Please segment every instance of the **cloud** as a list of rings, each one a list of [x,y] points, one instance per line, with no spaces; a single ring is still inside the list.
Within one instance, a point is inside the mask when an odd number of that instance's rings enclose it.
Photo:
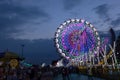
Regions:
[[[14,32],[16,31],[9,33],[11,34],[6,34],[9,36],[6,38],[18,39],[23,40],[27,39],[25,40],[31,40],[44,39],[42,38],[46,39],[50,39],[51,37],[52,35],[53,37],[53,31],[49,30],[51,29],[48,30],[49,25],[51,28],[50,24],[52,23],[49,21],[47,21],[47,25],[45,20],[45,22],[39,21],[42,20],[38,18],[38,19],[35,20],[25,24],[21,26],[20,24],[19,28],[18,26],[16,30],[18,30],[18,32]]]
[[[39,18],[41,19],[40,22],[44,20],[48,20],[46,19],[50,18],[49,14],[47,13],[42,9],[38,7],[32,6],[25,6],[21,4],[19,4],[16,2],[17,3],[13,2],[15,3],[8,1],[10,0],[4,0],[0,1],[0,31],[2,32],[6,31],[8,33],[10,31],[14,31],[18,32],[18,30],[16,30],[16,28],[19,24],[19,26],[22,25],[26,24],[26,23],[30,22],[35,19]]]
[[[107,22],[111,20],[111,19],[108,12],[109,11],[109,7],[108,4],[104,4],[100,5],[93,9],[99,17],[101,19]]]
[[[74,8],[76,6],[80,4],[82,0],[63,0],[64,8],[66,10],[70,10]]]
[[[115,20],[111,21],[111,25],[114,27],[116,27],[120,26],[120,17],[119,17]]]

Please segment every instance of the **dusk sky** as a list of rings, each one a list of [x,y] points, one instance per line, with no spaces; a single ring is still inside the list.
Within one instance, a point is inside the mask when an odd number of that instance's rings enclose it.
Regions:
[[[59,59],[59,55],[56,51],[56,47],[55,49],[53,38],[54,38],[54,34],[56,30],[59,26],[62,23],[66,20],[73,18],[85,19],[95,26],[96,29],[105,33],[107,31],[111,28],[113,28],[116,32],[120,30],[120,0],[0,0],[0,52],[7,50],[21,54],[21,44],[25,44],[24,51],[24,56],[26,57],[26,61],[37,64],[39,64],[43,62],[49,63],[53,60]]]

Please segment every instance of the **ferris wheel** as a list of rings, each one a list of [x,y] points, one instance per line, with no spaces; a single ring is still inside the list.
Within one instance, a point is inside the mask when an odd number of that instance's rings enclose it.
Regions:
[[[90,23],[89,22],[82,19],[72,19],[68,20],[64,22],[58,27],[56,32],[55,33],[55,43],[59,53],[64,57],[67,59],[71,59],[73,60],[84,55],[85,54],[89,54],[89,51],[93,52],[97,50],[98,48],[99,50],[100,44],[100,38],[98,33],[96,29],[97,28],[93,28],[95,27]]]

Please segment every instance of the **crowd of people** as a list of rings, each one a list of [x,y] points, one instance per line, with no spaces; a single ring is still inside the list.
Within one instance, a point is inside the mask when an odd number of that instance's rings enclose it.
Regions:
[[[47,66],[43,67],[35,66],[36,65],[29,67],[19,67],[15,68],[7,67],[0,67],[0,80],[44,80],[44,78],[49,78],[49,80],[54,80],[52,79],[60,74],[62,74],[64,80],[65,79],[67,75],[68,79],[69,80],[69,77],[68,76],[70,72],[75,72],[76,71],[78,70],[72,69],[72,71],[69,69],[68,71],[68,68],[62,67],[53,67]]]
[[[33,67],[27,68],[11,68],[1,67],[0,70],[0,80],[38,80],[36,78],[38,78],[38,79],[39,80],[39,71],[38,69]]]
[[[101,66],[94,66],[90,68],[79,69],[81,68],[71,66],[67,67],[52,67],[48,66],[42,67],[35,65],[34,65],[30,67],[22,67],[12,68],[8,66],[4,67],[0,67],[0,80],[54,80],[55,77],[61,74],[63,79],[64,80],[71,80],[70,77],[71,73],[86,75],[89,77],[95,76],[96,77],[100,77],[106,79],[110,79],[110,78],[113,79],[115,77],[116,80],[118,79],[118,80],[120,79],[119,74],[120,76],[120,72],[119,71],[115,71],[113,68],[109,69],[108,67],[104,67],[104,68]],[[112,78],[111,77],[112,75]]]
[[[89,76],[99,77],[104,79],[111,80],[120,80],[120,76],[119,78],[120,73],[120,69],[117,69],[117,67],[115,68],[112,67],[114,66],[108,66],[98,65],[100,66],[95,66],[89,67],[85,69],[81,69],[80,72],[87,74]],[[84,70],[84,71],[83,72],[83,70]]]

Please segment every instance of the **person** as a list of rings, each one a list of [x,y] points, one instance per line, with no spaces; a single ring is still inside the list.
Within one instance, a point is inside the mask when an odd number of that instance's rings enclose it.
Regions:
[[[13,71],[12,80],[18,80],[17,74],[18,73],[14,72]]]
[[[63,80],[67,80],[65,79],[70,80],[69,73],[69,72],[68,68],[63,68],[62,70],[62,74]]]
[[[88,67],[87,71],[88,75],[88,80],[93,80],[92,75],[91,77],[92,74],[91,67]],[[94,68],[93,66],[92,69]]]
[[[62,76],[63,80],[65,80],[65,68],[63,68],[62,71]]]
[[[112,66],[109,66],[109,74],[112,75]]]

